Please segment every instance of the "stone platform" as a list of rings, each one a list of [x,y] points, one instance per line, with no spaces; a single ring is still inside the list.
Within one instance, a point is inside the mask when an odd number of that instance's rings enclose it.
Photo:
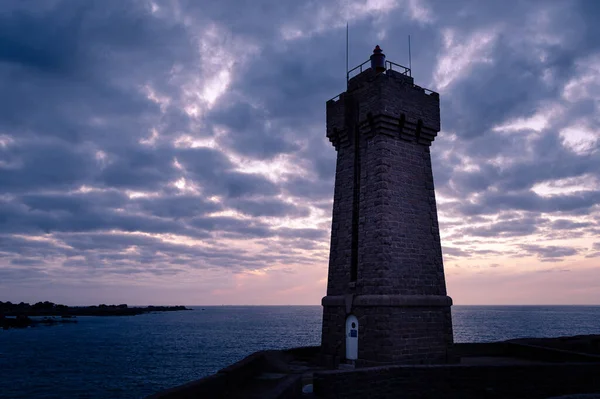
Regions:
[[[320,347],[307,347],[278,351],[263,351],[255,353],[211,376],[151,396],[146,399],[213,398],[263,398],[272,399],[311,398],[404,398],[508,399],[595,398],[594,394],[600,393],[600,345],[600,336],[580,336],[545,339],[532,338],[490,343],[471,343],[455,344],[453,348],[458,363],[439,365],[390,365],[356,368],[349,364],[337,364],[327,368],[322,365]]]

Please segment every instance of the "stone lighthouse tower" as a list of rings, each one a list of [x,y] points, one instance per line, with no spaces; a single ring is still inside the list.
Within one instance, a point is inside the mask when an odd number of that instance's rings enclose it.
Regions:
[[[446,292],[430,152],[430,147],[440,128],[439,95],[415,85],[409,69],[385,60],[385,56],[377,45],[370,60],[355,69],[359,73],[348,81],[347,91],[327,102],[327,135],[337,152],[337,159],[327,293],[323,300],[322,355],[327,362],[352,362],[359,366],[393,363],[418,364],[447,363],[453,339],[450,308],[452,303]]]

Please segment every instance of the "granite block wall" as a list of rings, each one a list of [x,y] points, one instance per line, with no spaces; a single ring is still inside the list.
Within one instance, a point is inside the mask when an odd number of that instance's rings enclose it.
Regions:
[[[356,294],[419,295],[446,295],[445,284],[429,147],[364,128],[365,141],[360,191],[359,254],[359,264]]]
[[[441,307],[406,306],[353,306],[352,313],[358,318],[359,324],[358,335],[359,339],[357,367],[398,363],[407,364],[444,364],[452,361],[451,357],[452,333],[450,310],[449,306]],[[341,360],[345,357],[345,321],[347,313],[343,306],[326,306],[324,312],[322,349],[323,353],[332,355]]]

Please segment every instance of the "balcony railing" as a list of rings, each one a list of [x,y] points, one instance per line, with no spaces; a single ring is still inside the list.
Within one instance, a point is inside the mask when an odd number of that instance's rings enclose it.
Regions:
[[[387,60],[385,62],[386,70],[395,70],[406,76],[411,76],[411,72],[410,68],[401,65]],[[370,60],[367,60],[359,65],[352,69],[347,72],[347,80],[361,73],[365,70],[370,68],[370,66],[363,68],[365,65],[370,63]]]
[[[402,65],[386,60],[385,63],[386,70],[393,70],[398,72],[406,76],[411,76],[411,69]],[[370,60],[368,60],[355,67],[347,72],[347,82],[352,78],[356,76],[366,70],[370,68],[370,65],[366,66],[364,65],[370,64]],[[432,90],[428,89],[415,85],[414,87],[424,91],[425,93],[429,95],[436,92]],[[341,94],[339,94],[327,101],[337,101],[340,97]]]

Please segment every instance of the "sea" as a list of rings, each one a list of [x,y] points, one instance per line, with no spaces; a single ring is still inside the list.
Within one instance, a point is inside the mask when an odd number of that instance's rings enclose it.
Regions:
[[[319,345],[322,313],[321,306],[223,306],[201,307],[194,306],[191,311],[169,312],[117,317],[77,317],[78,323],[20,329],[0,330],[0,398],[89,399],[142,398],[153,393],[209,375],[259,350]],[[600,334],[600,306],[452,306],[454,342],[488,342],[523,337],[550,337],[585,334]]]

